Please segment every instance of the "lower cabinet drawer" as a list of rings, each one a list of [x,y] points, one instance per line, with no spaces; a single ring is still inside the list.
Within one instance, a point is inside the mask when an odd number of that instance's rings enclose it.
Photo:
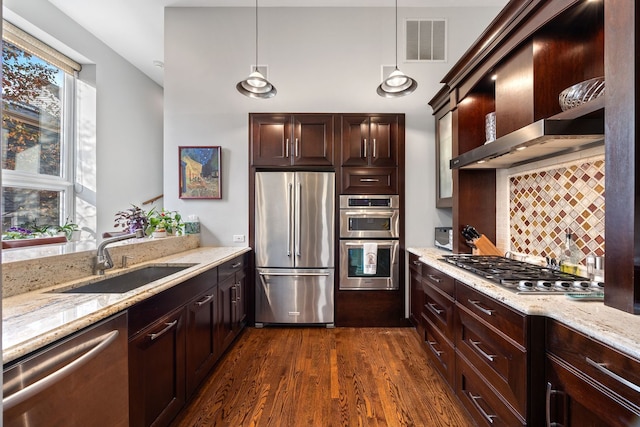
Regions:
[[[424,290],[424,305],[423,312],[426,316],[450,341],[454,342],[454,313],[455,305],[454,301],[440,291],[433,288],[428,282],[423,284]]]
[[[566,426],[617,427],[637,426],[640,418],[640,408],[633,404],[609,393],[600,387],[589,378],[584,376],[573,367],[549,354],[546,361],[547,388],[546,393],[546,411],[547,425]]]
[[[473,316],[464,307],[458,307],[459,321],[455,343],[457,350],[467,358],[473,366],[480,370],[486,379],[522,416],[526,418],[527,392],[527,354],[524,348],[519,346],[514,342],[508,339]]]
[[[452,388],[455,380],[455,353],[453,344],[446,339],[441,333],[428,319],[424,319],[425,331],[425,343],[427,354],[434,365]]]
[[[458,397],[474,419],[480,426],[505,427],[513,427],[526,425],[525,420],[509,408],[509,404],[493,391],[491,387],[487,382],[478,372],[460,353],[456,351],[456,393]]]
[[[343,167],[341,179],[341,194],[398,194],[398,169],[393,167],[388,168],[382,167]]]
[[[608,390],[611,395],[620,400],[627,401],[629,406],[640,410],[640,361],[624,354],[604,344],[590,338],[551,319],[547,319],[547,352],[562,360],[602,389]]]

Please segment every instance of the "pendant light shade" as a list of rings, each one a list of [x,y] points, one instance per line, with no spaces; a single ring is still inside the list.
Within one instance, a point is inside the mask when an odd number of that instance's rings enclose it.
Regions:
[[[397,59],[398,55],[397,48],[398,41],[397,40],[397,14],[398,8],[396,0],[395,5],[395,51],[396,58],[394,71],[390,73],[388,77],[378,86],[377,91],[378,95],[388,98],[401,97],[410,94],[419,86],[415,80],[401,72],[398,68],[398,63]]]
[[[255,17],[256,61],[254,71],[244,80],[237,83],[236,88],[241,94],[253,98],[273,98],[277,93],[277,89],[258,71],[258,0],[256,0]]]

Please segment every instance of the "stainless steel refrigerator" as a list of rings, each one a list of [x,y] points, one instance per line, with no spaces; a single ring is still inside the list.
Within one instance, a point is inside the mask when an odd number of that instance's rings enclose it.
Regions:
[[[255,178],[255,217],[256,295],[255,319],[257,328],[267,324],[325,324],[330,327],[334,324],[334,233],[335,174],[331,172],[257,172]]]

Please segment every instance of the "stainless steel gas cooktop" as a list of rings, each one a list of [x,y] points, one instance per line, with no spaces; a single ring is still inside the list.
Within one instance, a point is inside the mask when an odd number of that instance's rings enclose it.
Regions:
[[[444,255],[443,259],[449,263],[480,276],[487,280],[491,281],[519,294],[547,294],[570,293],[596,294],[604,292],[604,284],[600,282],[593,282],[586,278],[567,273],[561,271],[503,257],[498,256]]]

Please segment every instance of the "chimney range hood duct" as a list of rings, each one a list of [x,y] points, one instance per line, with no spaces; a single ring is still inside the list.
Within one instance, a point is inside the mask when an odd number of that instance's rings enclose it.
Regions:
[[[580,118],[578,119],[544,119],[540,120],[450,160],[450,169],[504,169],[559,155],[589,148],[604,144],[604,120],[600,118]]]

